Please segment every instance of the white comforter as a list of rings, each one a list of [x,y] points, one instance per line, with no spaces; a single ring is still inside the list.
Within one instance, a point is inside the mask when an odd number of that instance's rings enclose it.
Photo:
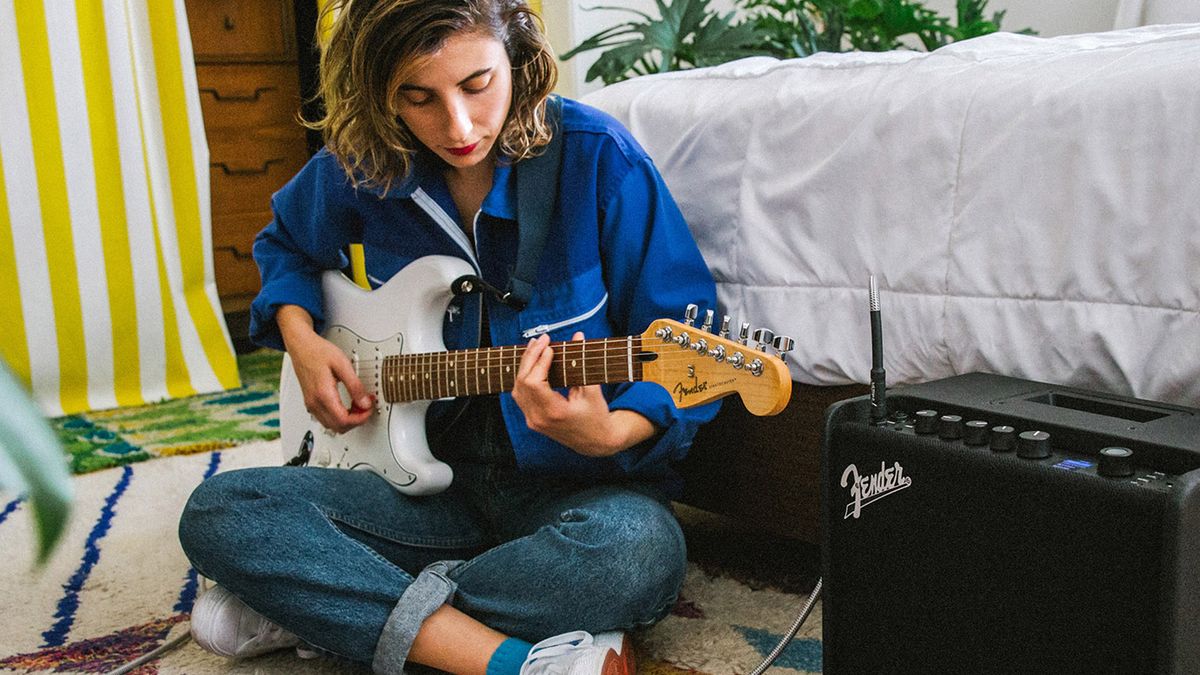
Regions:
[[[717,280],[722,308],[733,316],[796,338],[791,371],[798,381],[817,384],[867,382],[870,363],[867,281],[872,272],[880,283],[889,385],[930,380],[970,371],[986,371],[1200,407],[1200,25],[1161,27],[1047,39],[1000,33],[930,52],[826,54],[799,60],[748,59],[719,67],[639,78],[601,90],[583,99],[624,121],[655,159],[687,218]]]

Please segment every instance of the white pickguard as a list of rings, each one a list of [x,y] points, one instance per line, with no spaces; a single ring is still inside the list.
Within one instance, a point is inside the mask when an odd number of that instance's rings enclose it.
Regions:
[[[428,256],[412,262],[375,291],[364,290],[336,271],[325,272],[322,281],[327,324],[323,336],[341,348],[350,358],[368,392],[376,395],[377,403],[374,418],[344,434],[335,434],[325,429],[306,411],[303,396],[290,359],[285,355],[281,375],[280,398],[280,430],[284,459],[292,459],[311,438],[309,465],[353,469],[367,469],[379,474],[405,495],[429,495],[445,490],[452,481],[452,469],[432,456],[426,439],[425,416],[429,401],[386,403],[380,390],[379,379],[383,358],[395,354],[445,351],[442,335],[444,314],[452,297],[451,283],[460,276],[475,272],[468,262],[449,256]]]

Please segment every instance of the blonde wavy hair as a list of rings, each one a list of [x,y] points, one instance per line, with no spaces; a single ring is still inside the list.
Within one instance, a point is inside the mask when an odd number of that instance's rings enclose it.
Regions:
[[[523,0],[332,0],[321,10],[332,15],[332,27],[321,54],[319,95],[325,107],[320,119],[303,121],[308,127],[322,131],[327,148],[335,156],[354,185],[387,189],[396,181],[404,180],[411,168],[413,156],[423,146],[394,112],[395,85],[425,58],[438,50],[451,35],[475,32],[491,36],[503,44],[512,66],[512,104],[496,148],[505,161],[516,162],[539,154],[549,141],[552,133],[545,119],[546,101],[557,81],[557,68],[539,18]]]

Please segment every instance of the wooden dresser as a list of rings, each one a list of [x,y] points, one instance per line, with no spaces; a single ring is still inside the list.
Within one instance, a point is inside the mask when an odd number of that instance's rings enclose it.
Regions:
[[[259,287],[259,275],[251,256],[252,239],[271,219],[270,196],[301,168],[310,154],[306,131],[296,119],[302,102],[293,0],[185,0],[193,46],[202,111],[209,149],[214,261],[217,287],[235,345],[245,341],[245,314]]]

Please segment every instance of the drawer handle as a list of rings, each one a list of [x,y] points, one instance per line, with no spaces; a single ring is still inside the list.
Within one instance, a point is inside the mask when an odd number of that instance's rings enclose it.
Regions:
[[[224,245],[220,246],[214,246],[214,252],[221,251],[228,251],[235,259],[242,260],[252,260],[253,256],[250,254],[243,253],[235,246]]]
[[[263,94],[267,92],[276,91],[277,87],[271,86],[257,88],[251,93],[240,93],[222,94],[217,88],[200,88],[200,92],[210,94],[216,101],[229,102],[257,102]]]
[[[266,161],[260,168],[250,167],[246,168],[242,167],[231,167],[227,164],[222,162],[210,164],[212,167],[221,169],[226,175],[233,176],[262,175],[268,173],[271,164],[285,162],[284,158],[275,158]]]
[[[230,15],[225,15],[223,24],[226,31],[232,31],[237,27],[234,20]]]

